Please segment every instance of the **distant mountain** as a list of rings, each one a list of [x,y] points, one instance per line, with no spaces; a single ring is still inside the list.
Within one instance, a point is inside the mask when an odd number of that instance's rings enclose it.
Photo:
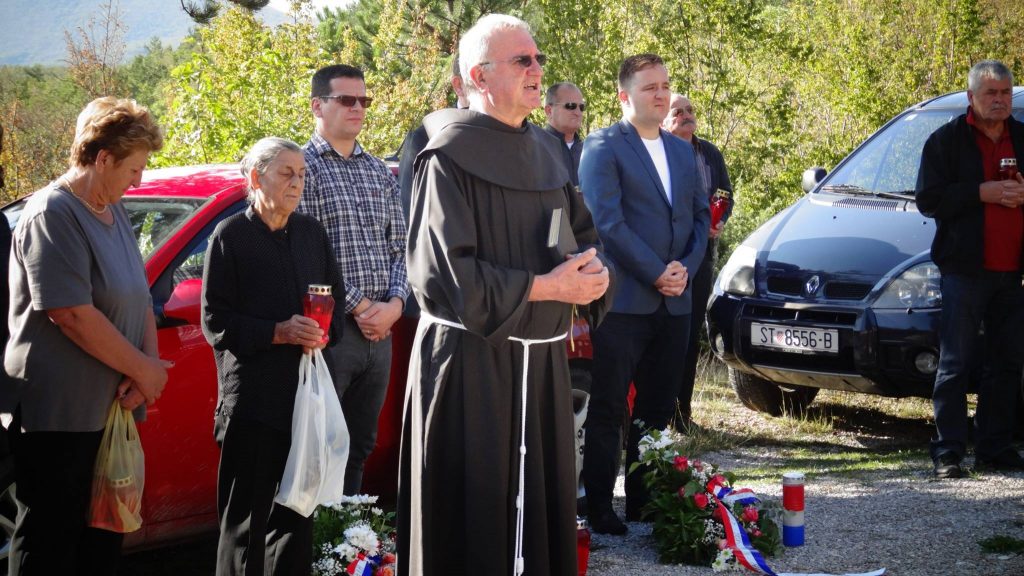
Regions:
[[[66,60],[65,29],[76,35],[77,27],[87,25],[91,16],[100,19],[100,6],[104,0],[0,0],[0,64],[27,65],[35,64],[60,65]],[[180,0],[117,0],[121,21],[126,27],[124,37],[127,59],[141,52],[150,39],[156,37],[165,45],[177,46],[196,24],[182,10]],[[286,20],[286,15],[269,6],[258,13],[267,22],[276,25]]]

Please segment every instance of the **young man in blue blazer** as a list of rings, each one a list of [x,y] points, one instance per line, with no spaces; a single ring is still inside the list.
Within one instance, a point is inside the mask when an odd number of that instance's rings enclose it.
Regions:
[[[618,96],[623,112],[623,121],[587,136],[580,166],[580,188],[592,213],[607,256],[618,270],[617,287],[612,310],[592,335],[594,348],[593,379],[586,429],[584,478],[591,526],[598,533],[623,534],[627,528],[612,509],[612,493],[618,471],[622,423],[629,383],[634,382],[637,390],[632,421],[641,420],[645,428],[663,429],[674,417],[680,381],[679,373],[686,355],[691,311],[691,292],[688,288],[689,274],[697,272],[705,253],[710,221],[709,201],[701,188],[693,146],[659,128],[669,109],[672,92],[663,59],[653,54],[641,54],[625,59],[619,69]],[[638,520],[647,499],[640,472],[626,476],[626,520]],[[629,426],[626,469],[638,459],[638,441],[643,432],[635,423]]]

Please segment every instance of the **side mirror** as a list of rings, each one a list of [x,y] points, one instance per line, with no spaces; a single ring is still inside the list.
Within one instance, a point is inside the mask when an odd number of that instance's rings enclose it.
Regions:
[[[816,187],[824,178],[827,174],[826,168],[821,167],[811,167],[803,172],[802,179],[802,188],[805,193],[808,193]]]
[[[194,278],[182,281],[175,287],[170,297],[163,307],[163,316],[169,320],[173,320],[173,325],[190,324],[198,326],[201,322],[201,304],[202,278]]]

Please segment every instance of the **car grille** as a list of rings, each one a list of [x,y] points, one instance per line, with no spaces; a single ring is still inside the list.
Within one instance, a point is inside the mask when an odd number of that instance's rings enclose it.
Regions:
[[[846,282],[828,282],[825,286],[824,291],[826,298],[844,300],[860,300],[867,296],[872,287],[870,284]]]
[[[815,324],[825,324],[837,326],[855,326],[858,314],[849,312],[822,310],[801,310],[771,306],[747,305],[742,315],[752,320],[763,320],[774,321],[787,320],[800,321]]]
[[[830,281],[825,283],[823,291],[824,298],[838,300],[860,300],[867,296],[870,292],[872,285],[864,283]],[[768,292],[774,294],[795,297],[804,297],[804,288],[807,278],[788,276],[769,276],[766,283]]]
[[[804,280],[794,277],[770,276],[767,280],[767,286],[768,292],[778,294],[796,296],[802,295]]]

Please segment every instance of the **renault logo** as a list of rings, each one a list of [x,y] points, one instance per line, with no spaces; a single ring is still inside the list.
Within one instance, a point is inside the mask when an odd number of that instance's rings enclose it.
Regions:
[[[805,287],[806,294],[808,297],[812,296],[816,293],[819,288],[820,284],[820,279],[818,275],[814,275],[806,282]]]

